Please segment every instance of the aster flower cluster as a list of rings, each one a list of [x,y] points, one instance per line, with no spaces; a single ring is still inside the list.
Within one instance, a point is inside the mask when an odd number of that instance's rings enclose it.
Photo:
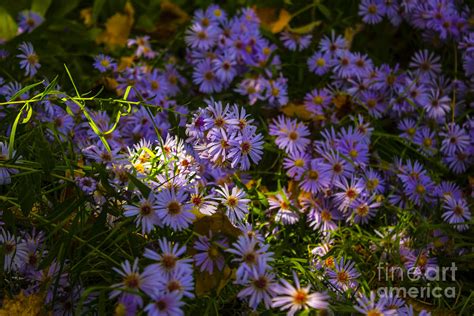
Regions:
[[[387,266],[396,283],[403,282],[403,274],[410,270],[422,283],[428,284],[432,271],[441,268],[448,258],[464,260],[471,253],[469,234],[472,230],[472,171],[474,160],[474,120],[471,115],[474,80],[474,38],[469,24],[470,10],[459,1],[438,0],[418,1],[361,0],[358,13],[363,22],[374,25],[387,17],[396,28],[404,21],[426,39],[439,40],[433,48],[420,43],[405,62],[389,63],[371,52],[353,50],[350,38],[325,27],[307,33],[286,27],[274,37],[261,30],[265,15],[253,8],[241,9],[232,17],[217,4],[195,11],[188,25],[183,26],[182,51],[174,56],[170,47],[162,49],[152,33],[130,35],[121,49],[87,55],[95,82],[87,93],[64,91],[68,81],[42,79],[51,62],[40,43],[28,38],[4,53],[0,48],[0,63],[13,61],[4,72],[9,78],[10,68],[19,71],[17,81],[0,77],[0,260],[10,293],[44,298],[45,308],[57,315],[79,314],[102,303],[114,308],[117,315],[178,315],[203,313],[204,304],[222,314],[242,313],[281,312],[290,315],[315,309],[339,313],[339,307],[366,315],[416,315],[407,297],[375,294],[374,267],[381,264]],[[283,52],[299,57],[298,67],[306,83],[290,93],[293,100],[287,107],[290,74],[279,58]],[[33,33],[45,20],[32,10],[20,12],[18,33]],[[313,8],[324,13],[324,5],[316,2],[287,17],[291,20]],[[455,71],[448,71],[453,47]],[[105,86],[105,99],[96,83]],[[428,311],[417,311],[419,315],[430,315]],[[173,6],[166,1],[162,10]]]
[[[115,267],[114,271],[121,277],[121,281],[112,286],[113,290],[110,294],[111,299],[117,297],[119,306],[123,309],[126,314],[135,314],[140,307],[150,315],[184,315],[182,308],[183,304],[182,297],[193,298],[194,283],[192,273],[191,259],[187,258],[182,258],[186,251],[186,247],[176,243],[172,243],[164,238],[158,241],[159,250],[145,249],[144,257],[151,261],[141,272],[138,266],[138,258],[134,259],[133,263],[126,261],[122,263],[120,268]],[[147,297],[149,301],[148,305],[144,305],[143,294]]]
[[[263,137],[260,133],[256,133],[256,127],[251,119],[244,109],[236,105],[232,106],[228,104],[224,105],[220,102],[215,102],[211,100],[205,109],[200,109],[194,113],[191,122],[186,125],[186,132],[188,136],[188,141],[193,142],[193,147],[201,159],[216,167],[246,170],[250,168],[251,163],[257,164],[262,157]]]
[[[58,262],[55,259],[46,266],[39,264],[47,257],[48,253],[45,242],[45,232],[35,230],[34,227],[32,231],[16,231],[14,235],[0,221],[0,245],[4,251],[2,272],[15,275],[22,281],[24,293],[28,295],[36,295],[40,293],[44,296],[44,305],[52,307],[57,314],[71,314],[84,289],[81,285],[71,286],[69,271],[69,265],[62,265]]]
[[[288,100],[287,93],[287,81],[281,74],[281,63],[279,57],[275,52],[276,46],[263,37],[259,30],[260,20],[253,9],[245,9],[233,17],[228,17],[227,13],[217,5],[213,5],[204,10],[197,10],[194,15],[191,27],[187,30],[185,40],[189,48],[187,55],[187,59],[194,68],[193,81],[198,86],[200,92],[210,94],[220,92],[233,87],[234,91],[248,98],[251,105],[259,101],[264,101],[274,106],[281,106],[286,104]],[[309,40],[304,40],[300,46],[304,47],[308,45]]]
[[[412,27],[423,30],[423,36],[428,39],[436,39],[446,40],[450,38],[460,39],[464,33],[468,30],[469,11],[467,3],[463,6],[459,6],[455,1],[436,0],[424,1],[394,1],[372,0],[362,0],[359,6],[359,14],[364,22],[370,24],[376,24],[382,21],[383,17],[387,17],[394,26],[398,26],[404,21],[408,22]]]

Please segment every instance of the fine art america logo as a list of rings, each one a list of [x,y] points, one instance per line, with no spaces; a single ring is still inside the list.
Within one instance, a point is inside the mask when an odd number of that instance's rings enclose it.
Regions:
[[[436,286],[441,282],[454,282],[456,279],[456,272],[458,268],[454,263],[447,267],[429,266],[422,271],[419,267],[412,267],[405,270],[399,267],[388,266],[387,264],[379,264],[378,268],[378,281],[390,284],[407,281],[416,282],[417,284],[413,286],[390,286],[380,287],[377,289],[379,296],[396,296],[405,298],[408,297],[421,299],[426,298],[439,298],[443,297],[450,298],[454,298],[456,294],[456,290],[455,286],[445,287]]]

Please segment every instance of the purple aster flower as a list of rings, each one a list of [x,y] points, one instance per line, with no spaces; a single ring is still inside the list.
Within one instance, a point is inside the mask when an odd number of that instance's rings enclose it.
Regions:
[[[192,274],[187,271],[183,271],[179,269],[176,269],[168,275],[161,277],[157,278],[157,282],[158,281],[154,290],[160,292],[164,293],[169,292],[167,293],[177,292],[184,297],[191,298],[195,297],[193,293],[194,287],[194,282]]]
[[[259,162],[262,156],[263,152],[263,136],[260,134],[255,134],[250,131],[243,133],[228,141],[231,146],[227,158],[232,160],[231,165],[232,168],[236,167],[238,163],[241,170],[248,170],[250,167],[250,159],[255,165]]]
[[[428,117],[439,120],[444,119],[446,115],[451,109],[451,99],[447,96],[442,96],[439,90],[432,89],[427,96],[425,102],[422,106],[426,111]]]
[[[225,183],[224,186],[220,186],[216,191],[219,195],[219,197],[216,197],[216,200],[223,204],[226,208],[226,214],[230,221],[235,224],[243,220],[245,216],[249,212],[248,208],[248,204],[250,200],[246,198],[246,195],[244,191],[236,187],[233,187],[231,192],[228,187]]]
[[[355,289],[358,284],[357,279],[361,274],[355,269],[355,263],[350,260],[346,260],[342,257],[340,260],[335,262],[334,269],[326,269],[327,273],[330,283],[336,288],[345,292],[351,289]]]
[[[409,251],[406,255],[404,264],[406,269],[408,269],[413,275],[418,276],[423,276],[427,273],[436,273],[437,269],[439,269],[436,258],[430,258],[428,251],[424,249],[420,250]]]
[[[353,207],[354,202],[361,196],[365,194],[364,187],[365,189],[363,178],[357,178],[351,177],[350,181],[343,177],[341,181],[335,181],[335,188],[341,189],[341,191],[333,194],[334,202],[338,205],[338,209],[345,212],[348,208]]]
[[[150,96],[155,98],[156,102],[159,102],[163,97],[167,96],[168,90],[169,90],[168,86],[168,82],[166,76],[160,71],[156,69],[146,75],[146,91]],[[145,120],[149,120],[148,114]],[[143,115],[142,119],[145,117]],[[142,124],[143,126],[143,121]]]
[[[27,262],[28,254],[28,248],[26,243],[19,237],[12,235],[7,231],[0,229],[0,244],[3,249],[3,271],[16,271]]]
[[[248,297],[249,305],[252,309],[256,310],[259,304],[263,301],[265,307],[268,309],[270,308],[272,303],[272,299],[276,293],[276,288],[277,284],[273,281],[275,277],[273,273],[267,271],[268,267],[265,261],[261,257],[256,266],[253,267],[249,275],[248,283],[244,289],[239,292],[237,296],[240,298],[244,298]]]
[[[223,268],[225,263],[224,257],[222,253],[222,249],[228,248],[228,242],[223,238],[218,239],[216,238],[212,239],[212,234],[210,231],[210,237],[204,236],[199,236],[197,240],[194,245],[194,249],[198,251],[194,256],[195,266],[200,268],[201,273],[205,271],[211,274],[213,274],[215,266],[220,272]]]
[[[271,105],[275,105],[280,106],[288,104],[287,87],[287,79],[280,74],[279,78],[275,80],[270,80],[264,83],[266,93],[264,96],[268,101]]]
[[[312,34],[302,35],[296,33],[292,33],[286,30],[281,33],[280,38],[286,48],[292,51],[301,51],[308,47],[311,44]]]
[[[102,73],[110,70],[115,71],[117,67],[117,63],[109,56],[102,54],[100,54],[94,58],[94,62],[93,66],[97,69]]]
[[[199,90],[203,93],[209,93],[218,92],[222,90],[222,85],[217,78],[216,73],[213,69],[211,63],[207,58],[198,64],[193,74],[193,82],[199,86]]]
[[[199,192],[199,188],[197,186],[196,189],[195,193],[191,193],[190,198],[190,203],[193,207],[194,209],[198,211],[202,214],[205,215],[209,215],[209,216],[215,213],[217,208],[217,202],[213,201],[211,195],[205,196],[203,192]]]
[[[315,201],[312,197],[307,199],[304,199],[301,203],[303,207],[307,210],[307,220],[309,224],[314,230],[318,230],[325,235],[339,227],[337,221],[341,220],[342,216],[339,211],[335,208],[333,204],[330,200],[326,198],[321,198]]]
[[[330,68],[332,64],[332,60],[329,54],[330,53],[323,53],[319,51],[317,51],[309,58],[307,62],[309,70],[317,75],[323,75],[327,73]]]
[[[359,10],[358,14],[361,16],[363,21],[368,24],[376,24],[382,21],[383,17],[385,13],[384,8],[381,4],[381,1],[373,0],[362,0],[359,5]]]
[[[342,177],[348,178],[354,172],[354,167],[344,159],[340,157],[339,152],[332,150],[328,150],[330,151],[326,151],[320,152],[325,161],[321,166],[330,174],[331,182],[332,183],[336,181],[341,181]]]
[[[33,77],[41,66],[39,62],[39,58],[34,49],[31,43],[27,42],[22,42],[18,49],[23,53],[16,56],[21,59],[20,64],[21,69],[25,69],[25,76]]]
[[[459,174],[465,171],[472,162],[473,158],[472,154],[467,151],[461,150],[463,151],[456,151],[454,154],[443,157],[443,160],[454,173]]]
[[[180,316],[185,314],[181,308],[184,304],[181,300],[183,295],[176,291],[169,293],[165,293],[157,291],[151,294],[152,303],[148,304],[143,310],[150,316]]]
[[[124,206],[125,212],[122,214],[126,217],[136,216],[135,221],[137,227],[141,226],[142,234],[147,234],[151,232],[156,226],[162,226],[162,222],[157,215],[158,207],[157,202],[154,195],[150,194],[148,198],[141,198],[137,206],[133,205],[128,205]]]
[[[207,50],[214,46],[217,40],[219,33],[219,28],[213,25],[206,27],[198,23],[194,23],[186,32],[185,40],[187,45],[193,48],[203,50]]]
[[[441,73],[440,57],[431,52],[427,50],[423,50],[416,53],[410,63],[408,67],[415,68],[415,73],[422,78],[433,78],[437,75]]]
[[[213,4],[206,9],[206,16],[209,16],[209,19],[212,21],[221,22],[225,22],[227,19],[227,14],[219,5]]]
[[[316,115],[324,115],[324,110],[331,102],[332,96],[330,92],[326,89],[314,89],[306,95],[304,100],[306,109]]]
[[[286,315],[293,316],[298,311],[302,309],[314,308],[315,309],[327,309],[329,298],[327,294],[318,292],[310,293],[311,286],[301,287],[299,280],[295,272],[293,270],[293,275],[295,286],[292,285],[287,281],[283,279],[280,280],[281,284],[278,285],[275,290],[277,294],[277,296],[273,298],[273,302],[272,307],[277,307],[283,310],[288,310]]]
[[[175,66],[170,64],[166,64],[165,67],[165,72],[164,74],[167,80],[168,95],[173,96],[175,96],[180,90],[180,89],[179,85],[183,85],[186,83],[186,79],[179,73]]]
[[[21,11],[18,16],[19,20],[18,24],[19,28],[19,33],[28,32],[30,33],[36,28],[44,22],[44,18],[40,15],[32,11]]]
[[[431,156],[437,151],[436,146],[437,143],[435,137],[436,135],[434,131],[430,130],[430,128],[428,127],[422,127],[416,131],[413,141],[413,142],[421,147],[423,153],[424,153],[429,156]]]
[[[232,247],[225,250],[237,256],[231,261],[239,263],[239,266],[236,272],[236,284],[246,284],[250,275],[252,272],[253,268],[256,268],[257,264],[268,266],[268,262],[273,260],[272,255],[274,254],[268,251],[269,246],[262,243],[256,238],[251,238],[247,235],[240,235],[236,242],[232,244]]]
[[[331,181],[331,175],[328,170],[328,167],[325,167],[322,159],[318,158],[311,160],[309,164],[306,167],[299,185],[302,190],[315,194],[322,191],[328,187]]]
[[[52,123],[53,127],[59,132],[58,136],[62,141],[66,141],[67,137],[72,130],[75,124],[73,117],[68,114],[65,110],[58,106],[54,106],[52,110],[52,115],[49,117],[44,117],[44,119],[41,119],[42,121]],[[54,132],[48,129],[48,136],[54,137]]]
[[[269,207],[269,211],[277,210],[275,217],[275,221],[280,222],[284,225],[291,225],[296,223],[299,219],[299,214],[295,212],[292,208],[291,202],[288,196],[289,195],[286,189],[282,189],[282,191],[273,196],[268,197]]]
[[[357,224],[367,224],[375,215],[380,204],[379,202],[374,201],[374,196],[367,198],[360,198],[355,201],[352,206],[353,211],[352,216],[348,217],[347,221],[353,220],[352,221]]]
[[[339,54],[334,61],[333,66],[333,71],[338,77],[343,78],[348,78],[354,75],[355,75],[355,68],[353,64],[353,54],[348,51],[346,51]]]
[[[463,195],[461,190],[458,185],[450,181],[442,181],[436,188],[434,194],[436,196],[440,198],[440,199],[444,199],[450,197],[457,199],[460,199]]]
[[[444,201],[443,207],[445,211],[442,215],[443,220],[444,220],[450,224],[453,224],[456,229],[460,231],[468,230],[468,225],[463,223],[471,220],[471,213],[468,205],[465,199],[461,198],[457,198],[449,196],[447,196]]]
[[[322,38],[319,44],[320,51],[324,54],[328,53],[331,57],[332,58],[333,58],[340,55],[345,52],[346,52],[348,45],[348,44],[344,38],[340,35],[336,35],[334,31],[335,30],[333,30],[330,37],[326,36]]]
[[[371,168],[368,168],[365,172],[363,179],[364,181],[365,186],[365,190],[370,193],[380,194],[384,192],[385,186],[384,179],[381,177],[379,173]]]
[[[155,272],[155,275],[170,275],[172,272],[177,270],[186,272],[192,274],[192,259],[189,258],[183,259],[178,258],[186,253],[186,246],[179,247],[179,244],[177,243],[168,242],[166,238],[161,238],[163,239],[158,240],[159,247],[162,252],[158,253],[150,249],[146,248],[144,253],[144,257],[158,262],[150,265],[145,268],[145,272],[151,273]]]
[[[236,87],[235,91],[242,95],[244,95],[248,96],[249,100],[249,104],[251,105],[255,104],[258,100],[260,100],[264,99],[263,95],[264,87],[264,83],[263,79],[259,77],[259,78],[254,79],[252,78],[248,78],[243,80],[239,83],[237,89]]]
[[[126,42],[128,47],[137,46],[135,53],[135,56],[139,57],[143,56],[149,59],[155,58],[156,54],[151,48],[151,46],[149,42],[150,37],[148,36],[138,36],[134,39],[130,39]]]
[[[223,107],[222,103],[219,101],[214,102],[212,99],[207,101],[208,106],[206,108],[209,114],[204,120],[205,125],[203,126],[207,129],[216,128],[225,134],[235,125],[239,125],[239,121],[234,117],[235,112],[233,113],[229,105],[227,104]]]
[[[369,58],[367,54],[363,54],[356,52],[357,53],[353,53],[352,57],[353,69],[355,76],[359,78],[364,78],[368,76],[369,74],[373,72],[373,63],[371,59]]]
[[[401,308],[397,311],[399,316],[417,316],[415,315],[422,316],[431,316],[431,312],[429,312],[425,310],[424,309],[416,312],[415,311],[413,307],[413,305],[408,305]]]
[[[399,64],[395,65],[392,69],[388,64],[383,64],[375,70],[375,75],[373,84],[371,88],[384,91],[387,90],[392,90],[396,87],[402,83],[402,77],[400,74]]]
[[[156,195],[156,200],[157,214],[163,223],[165,225],[170,226],[173,230],[178,231],[185,229],[191,224],[195,217],[195,216],[191,211],[191,207],[188,202],[188,197],[186,192],[183,190],[164,189]]]
[[[275,142],[279,148],[284,150],[290,154],[297,152],[303,152],[307,146],[311,141],[306,137],[310,135],[308,128],[303,124],[295,120],[290,119],[283,116],[279,116],[278,118],[274,120],[270,126],[269,134],[273,136],[277,136]]]
[[[435,188],[434,184],[429,177],[424,177],[416,180],[410,179],[406,182],[403,183],[405,192],[409,199],[414,203],[419,206],[421,206],[423,202],[432,202],[432,194]]]
[[[129,302],[133,302],[133,305],[141,307],[143,305],[143,301],[141,297],[138,293],[140,289],[150,286],[151,274],[141,274],[139,271],[138,262],[138,258],[135,258],[132,266],[128,260],[127,260],[121,264],[121,269],[113,267],[113,270],[119,274],[122,278],[122,282],[112,285],[113,290],[110,294],[110,298],[116,297],[120,295],[124,298],[126,298]]]
[[[89,195],[93,194],[96,189],[97,185],[97,184],[96,180],[90,177],[77,177],[76,176],[75,181],[79,187],[85,194]]]
[[[360,133],[356,132],[357,133],[351,134],[354,136],[348,135],[343,136],[338,144],[337,148],[341,154],[347,158],[351,159],[356,165],[363,166],[367,165],[369,161],[369,155],[368,144],[364,142],[364,138]]]
[[[381,315],[386,316],[393,315],[397,315],[397,311],[393,309],[387,307],[387,298],[383,296],[377,300],[376,295],[373,290],[370,294],[370,298],[365,297],[367,296],[361,295],[357,300],[357,305],[353,307],[359,312],[364,315]]]
[[[439,134],[443,139],[441,145],[441,150],[444,154],[448,155],[452,155],[457,151],[463,151],[468,148],[470,143],[470,139],[468,135],[464,129],[454,123],[449,123],[444,131]]]
[[[11,175],[13,174],[17,174],[19,170],[11,168],[0,167],[0,185],[6,185],[11,183]],[[11,159],[8,144],[5,142],[0,142],[0,162],[5,162]],[[16,151],[13,151],[12,155],[15,156]]]
[[[418,125],[416,121],[412,119],[408,118],[401,120],[399,124],[398,125],[398,129],[404,132],[400,134],[400,137],[402,137],[409,140],[413,140],[414,137],[417,131],[417,127]]]
[[[359,97],[360,101],[367,107],[369,115],[370,115],[375,118],[381,118],[386,109],[386,105],[383,101],[383,97],[377,92],[372,90],[362,91]]]
[[[188,137],[188,141],[196,141],[202,138],[204,138],[204,133],[207,129],[205,126],[205,120],[208,119],[207,113],[208,112],[204,109],[201,108],[194,112],[192,119],[190,123],[186,124],[186,134],[189,138]]]
[[[46,304],[51,303],[53,299],[57,289],[64,288],[69,285],[67,273],[61,271],[61,266],[55,260],[48,266],[42,269],[34,271],[33,274],[28,277],[33,283],[29,290],[32,293],[36,293],[40,292],[46,293],[44,300]]]
[[[237,73],[236,65],[236,60],[235,55],[226,51],[221,55],[217,56],[212,62],[213,69],[215,74],[219,80],[225,83],[230,82],[236,77]]]
[[[299,180],[303,174],[305,170],[305,166],[310,162],[311,157],[308,153],[304,152],[292,152],[294,153],[289,153],[289,157],[284,158],[283,167],[286,169],[287,175],[295,180]]]
[[[97,163],[101,163],[106,165],[110,167],[113,163],[122,159],[123,155],[119,154],[122,148],[114,148],[110,153],[100,141],[97,145],[91,145],[81,150],[85,157]]]
[[[389,293],[381,296],[385,299],[385,305],[386,309],[391,310],[397,310],[403,306],[405,305],[405,301],[401,298],[396,295],[393,295],[393,293]]]

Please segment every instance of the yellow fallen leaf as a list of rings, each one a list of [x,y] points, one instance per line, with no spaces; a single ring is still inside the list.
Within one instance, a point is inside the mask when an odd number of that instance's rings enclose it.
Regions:
[[[331,101],[334,104],[337,109],[339,109],[345,106],[349,103],[350,103],[350,100],[348,95],[340,94],[338,94],[334,96]]]
[[[105,30],[95,39],[98,44],[103,43],[112,49],[125,46],[129,37],[132,26],[134,22],[134,11],[133,6],[128,1],[124,9],[124,13],[117,13],[108,19],[105,26]]]
[[[217,212],[211,216],[205,216],[196,220],[194,223],[194,231],[201,235],[208,235],[210,230],[214,235],[223,234],[231,238],[235,238],[241,234],[240,230],[232,225],[228,219],[222,212]]]
[[[20,292],[19,294],[10,299],[7,295],[3,301],[2,307],[0,309],[0,316],[6,316],[15,315],[19,316],[42,315],[50,315],[50,313],[43,313],[44,299],[43,295],[39,294],[32,294],[25,296],[23,292]]]
[[[128,68],[133,65],[134,60],[134,56],[133,55],[131,56],[125,56],[121,57],[120,61],[117,68],[118,71],[122,71]]]
[[[271,32],[274,33],[278,33],[282,31],[289,23],[292,17],[290,13],[284,9],[280,10],[280,11],[278,20],[272,24],[271,28]]]
[[[273,8],[257,8],[254,6],[253,8],[259,18],[262,27],[274,33],[278,33],[282,31],[286,27],[290,21],[292,17],[290,13],[284,9],[280,10],[277,17],[277,11]]]
[[[222,271],[215,270],[212,275],[206,272],[197,272],[195,279],[195,292],[198,297],[209,293],[215,289],[217,295],[230,280],[232,276],[233,270],[226,265]]]
[[[260,21],[260,25],[264,28],[268,30],[270,30],[270,28],[271,24],[275,22],[277,19],[276,13],[276,9],[274,8],[258,8],[254,5],[253,9],[256,13]]]
[[[181,26],[187,22],[190,18],[188,14],[177,5],[171,1],[167,0],[161,2],[160,7],[160,14],[154,26],[153,35],[156,39],[167,40],[173,37]]]
[[[351,27],[347,27],[344,32],[344,37],[346,41],[348,46],[347,48],[350,49],[354,36],[363,30],[364,26],[364,25],[360,23],[355,25],[355,28]]]
[[[115,79],[115,78],[110,77],[107,77],[103,78],[103,83],[105,87],[109,90],[116,90],[118,83]]]
[[[299,118],[304,120],[308,120],[312,119],[312,113],[308,111],[305,105],[303,104],[299,104],[289,103],[280,110],[286,115],[289,116],[295,116]]]
[[[92,8],[90,7],[89,7],[82,9],[80,12],[80,16],[83,21],[84,25],[88,27],[92,25],[93,24],[92,19]]]

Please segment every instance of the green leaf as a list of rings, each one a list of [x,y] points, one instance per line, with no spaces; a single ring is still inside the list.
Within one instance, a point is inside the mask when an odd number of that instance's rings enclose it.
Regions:
[[[134,87],[132,86],[127,86],[125,93],[123,97],[123,101],[124,100],[126,101],[132,88]]]
[[[59,1],[55,1],[55,5],[51,8],[53,9],[54,7],[54,11],[49,13],[55,16],[55,18],[61,18],[68,14],[68,13],[72,11],[79,5],[80,1],[81,0],[68,0],[66,1],[63,0]]]
[[[17,127],[18,125],[22,114],[27,105],[25,104],[20,110],[16,117],[12,126],[12,127],[9,139],[9,157],[11,158],[13,154],[15,138]]]
[[[44,17],[46,13],[52,2],[52,0],[33,0],[31,8],[31,10],[39,14]]]
[[[328,19],[331,19],[331,13],[329,9],[324,5],[320,3],[317,6],[317,7],[322,14]]]
[[[14,100],[23,94],[27,92],[37,86],[42,84],[44,81],[43,79],[43,81],[32,84],[25,87],[21,89],[13,95],[10,99],[10,101]]]
[[[0,6],[0,39],[8,40],[14,37],[15,37],[16,33],[17,33],[18,27],[15,21],[11,16],[4,8]]]
[[[303,26],[295,28],[291,28],[290,26],[289,30],[294,33],[300,34],[304,34],[312,32],[313,29],[318,26],[323,22],[321,21],[315,21]]]
[[[128,174],[130,181],[131,179],[132,184],[136,186],[143,196],[143,197],[147,198],[149,195],[151,191],[151,189],[141,181],[131,174],[130,173]]]
[[[32,174],[24,176],[20,181],[18,181],[19,185],[17,186],[16,190],[18,194],[18,200],[21,207],[21,210],[24,216],[28,216],[35,202],[39,200],[38,193],[40,189],[40,181],[38,176],[39,174],[35,175]]]
[[[102,10],[105,3],[105,0],[95,0],[92,9],[92,18],[93,22],[96,22],[99,15]]]
[[[40,99],[41,100],[43,100],[46,96],[51,93],[57,84],[58,78],[58,76],[56,76],[48,85],[42,93]]]

